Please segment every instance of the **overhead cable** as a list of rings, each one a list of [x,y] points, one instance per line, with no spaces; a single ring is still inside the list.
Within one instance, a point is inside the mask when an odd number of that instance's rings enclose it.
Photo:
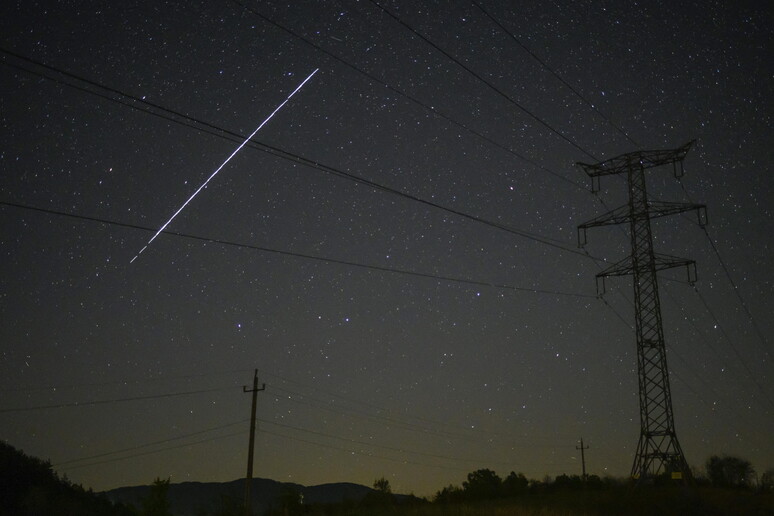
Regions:
[[[332,53],[304,36],[238,0],[230,0],[234,3],[263,20],[265,22],[285,32],[298,39],[341,64],[406,99],[430,113],[441,118],[473,135],[535,167],[544,171],[563,181],[581,189],[590,191],[590,189],[571,179],[527,157],[456,120],[449,115],[422,101],[367,71]]]
[[[383,272],[395,273],[450,282],[507,290],[529,292],[538,294],[555,295],[583,298],[592,298],[597,297],[589,294],[575,293],[516,286],[420,272],[376,265],[372,265],[326,257],[277,249],[207,237],[165,229],[164,234],[227,246],[307,259],[323,262],[367,269]],[[65,212],[4,201],[0,201],[0,205],[41,212],[53,215],[61,216],[104,224],[152,232],[157,230],[153,227],[120,222],[97,217],[73,214]]]
[[[231,389],[230,388],[221,388],[180,392],[141,396],[130,397],[102,400],[94,400],[79,402],[75,402],[12,408],[0,408],[0,413],[12,413],[51,409],[90,406],[119,403],[124,402],[147,400],[176,397],[215,392]]]
[[[397,16],[374,0],[368,0],[374,5],[412,33],[469,73],[471,75],[487,86],[493,91],[544,127],[581,152],[595,161],[599,161],[599,159],[563,133],[552,126],[521,104],[473,70],[429,39]]]
[[[558,240],[489,220],[452,208],[413,195],[366,179],[297,155],[284,150],[251,140],[248,146],[268,153],[289,160],[344,178],[444,211],[548,246],[598,261],[602,261],[565,244]],[[100,97],[143,112],[210,134],[234,141],[244,140],[244,135],[228,130],[115,89],[26,57],[0,48],[0,52],[31,63],[131,100],[138,105],[121,101],[108,96],[96,94]],[[68,86],[70,83],[2,61],[2,63]],[[216,133],[177,119],[178,117],[216,131]],[[151,110],[144,109],[143,104],[163,112],[159,113]],[[75,86],[79,90],[91,93],[90,90]],[[163,113],[175,115],[172,117],[167,116]]]
[[[512,32],[501,23],[476,0],[471,0],[471,3],[476,6],[479,10],[506,34],[521,48],[527,53],[546,70],[558,80],[585,104],[593,110],[620,134],[626,138],[629,142],[638,147],[641,146],[629,134],[598,109],[593,103],[588,100],[574,87],[570,84],[527,46]]]

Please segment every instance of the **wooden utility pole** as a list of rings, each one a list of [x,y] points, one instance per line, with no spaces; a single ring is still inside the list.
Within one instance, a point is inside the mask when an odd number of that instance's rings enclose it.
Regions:
[[[583,437],[580,440],[580,446],[576,446],[576,450],[580,450],[581,451],[582,463],[582,480],[585,484],[587,478],[586,474],[585,459],[585,455],[584,451],[590,447],[586,446],[584,447],[583,441]]]
[[[257,369],[255,369],[252,388],[248,390],[247,386],[243,386],[243,393],[252,392],[252,404],[250,426],[250,432],[248,456],[247,471],[245,486],[245,516],[252,516],[251,488],[253,471],[254,443],[255,437],[256,415],[257,392],[265,390],[265,383],[258,389],[258,380]]]

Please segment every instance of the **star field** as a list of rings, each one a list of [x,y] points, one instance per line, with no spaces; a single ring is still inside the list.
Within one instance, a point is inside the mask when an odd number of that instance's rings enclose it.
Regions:
[[[675,148],[695,139],[680,183],[667,167],[647,173],[650,199],[707,204],[707,233],[688,215],[653,220],[656,251],[697,260],[698,280],[694,288],[677,270],[662,273],[660,288],[677,435],[690,465],[700,468],[711,454],[736,454],[751,460],[760,473],[774,465],[771,315],[774,298],[772,246],[772,51],[771,11],[760,3],[688,2],[434,2],[421,6],[389,1],[136,3],[115,5],[9,2],[0,7],[0,171],[0,319],[0,437],[29,454],[49,459],[58,472],[97,491],[171,476],[173,481],[227,481],[245,475],[250,399],[242,391],[256,368],[267,389],[259,394],[255,475],[307,484],[388,478],[395,491],[429,495],[480,467],[535,477],[581,472],[575,444],[584,437],[588,471],[600,475],[628,476],[639,431],[634,321],[630,278],[608,279],[604,299],[596,298],[595,273],[629,254],[628,228],[594,228],[584,251],[577,249],[576,226],[626,202],[624,181],[606,176],[596,196],[576,161],[591,163],[638,149]],[[316,67],[320,71],[201,192],[135,262],[130,259],[262,120]]]

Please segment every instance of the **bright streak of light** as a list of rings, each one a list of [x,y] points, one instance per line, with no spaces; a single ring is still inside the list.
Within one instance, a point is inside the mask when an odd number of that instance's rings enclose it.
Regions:
[[[298,86],[282,103],[278,105],[275,109],[232,153],[202,184],[159,229],[150,239],[140,251],[130,260],[130,264],[134,262],[148,247],[186,207],[229,162],[274,116],[277,113],[282,109],[285,105],[317,72],[320,68],[317,68],[303,81]]]

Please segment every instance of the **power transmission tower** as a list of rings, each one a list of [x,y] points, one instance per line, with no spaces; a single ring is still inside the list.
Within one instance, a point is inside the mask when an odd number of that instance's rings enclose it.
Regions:
[[[254,444],[255,434],[256,412],[257,392],[265,390],[265,383],[258,389],[258,380],[257,369],[255,369],[254,374],[252,389],[248,389],[247,386],[243,386],[243,393],[252,392],[252,404],[250,426],[250,434],[248,455],[247,472],[245,484],[245,516],[251,516],[252,512],[251,489],[253,470]]]
[[[582,481],[585,483],[587,479],[585,461],[585,455],[584,451],[590,447],[588,446],[584,446],[583,442],[583,438],[581,438],[580,441],[580,446],[576,446],[576,450],[580,450],[581,451],[582,463]]]
[[[653,201],[647,198],[645,170],[671,164],[676,178],[683,175],[683,161],[693,142],[679,148],[668,150],[639,151],[621,155],[595,164],[578,163],[592,179],[592,189],[596,192],[601,176],[626,174],[628,187],[628,203],[577,227],[579,246],[586,245],[586,230],[591,227],[629,223],[632,254],[596,275],[598,293],[604,293],[604,278],[611,276],[633,275],[639,390],[640,422],[640,437],[631,473],[632,477],[641,481],[663,474],[670,474],[673,479],[690,480],[690,471],[675,432],[657,279],[657,271],[683,266],[687,268],[689,282],[695,281],[695,261],[654,253],[650,220],[656,218],[697,210],[700,226],[706,223],[706,205]],[[598,286],[602,279],[601,292]]]

